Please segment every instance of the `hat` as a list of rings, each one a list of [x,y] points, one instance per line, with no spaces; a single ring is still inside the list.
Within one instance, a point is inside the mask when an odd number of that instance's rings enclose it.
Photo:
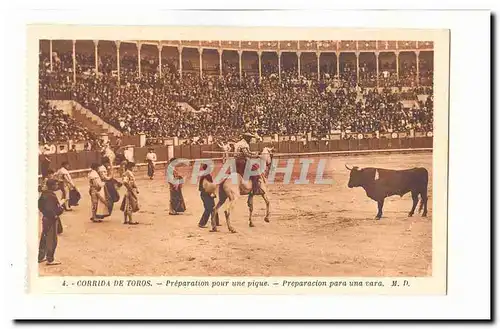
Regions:
[[[53,189],[57,188],[58,184],[58,181],[54,179],[48,179],[46,183],[46,185],[49,189],[53,190]]]

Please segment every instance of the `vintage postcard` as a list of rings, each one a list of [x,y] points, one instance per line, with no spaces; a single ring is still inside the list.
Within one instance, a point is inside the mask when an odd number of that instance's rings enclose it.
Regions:
[[[32,25],[28,29],[28,65],[29,163],[29,167],[28,266],[28,293],[219,294],[446,294],[447,256],[448,104],[450,37],[449,30],[216,27],[166,27]]]

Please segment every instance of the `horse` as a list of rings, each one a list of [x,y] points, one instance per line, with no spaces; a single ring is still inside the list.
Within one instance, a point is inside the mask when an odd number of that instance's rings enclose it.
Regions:
[[[253,197],[260,194],[266,204],[266,213],[264,221],[269,223],[270,209],[270,202],[267,196],[267,181],[266,176],[269,171],[272,155],[273,148],[266,148],[253,163],[253,170],[262,172],[253,180],[259,183],[259,187],[258,191],[254,192],[252,178],[247,181],[244,178],[244,167],[242,171],[241,166],[236,166],[236,172],[231,173],[237,177],[225,177],[218,185],[204,180],[202,185],[205,191],[209,193],[213,193],[217,192],[219,199],[213,210],[211,218],[211,223],[212,227],[211,232],[217,232],[216,222],[219,223],[218,212],[225,204],[224,212],[228,228],[231,233],[236,233],[236,230],[231,226],[230,215],[235,203],[236,199],[240,196],[248,195],[247,203],[249,211],[249,227],[255,227],[252,219],[253,209]],[[260,167],[257,170],[256,165]]]

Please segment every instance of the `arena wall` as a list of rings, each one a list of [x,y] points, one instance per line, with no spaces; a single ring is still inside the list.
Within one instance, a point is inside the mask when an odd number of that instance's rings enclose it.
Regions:
[[[433,145],[433,137],[415,137],[413,138],[400,138],[388,139],[384,138],[362,139],[318,141],[303,142],[289,141],[275,142],[275,152],[280,153],[288,153],[293,154],[298,157],[302,154],[305,156],[312,153],[325,152],[335,152],[339,151],[365,153],[369,153],[376,150],[398,150],[411,152],[412,150],[423,149],[432,149]],[[64,161],[68,161],[70,165],[70,169],[77,175],[86,173],[91,164],[100,162],[101,158],[100,152],[96,151],[81,151],[46,155],[51,162],[50,167],[54,170],[60,167]],[[220,159],[221,154],[211,153],[203,153],[206,151],[220,151],[219,147],[213,143],[206,145],[182,145],[174,146],[174,157],[180,158],[193,159],[205,158]],[[153,148],[157,155],[157,161],[161,163],[168,161],[168,146],[155,146]],[[134,150],[134,161],[138,163],[144,163],[149,147],[136,147]],[[251,150],[255,151],[264,149],[263,147],[273,145],[270,143],[261,142],[251,144]],[[39,162],[39,175],[41,166]]]

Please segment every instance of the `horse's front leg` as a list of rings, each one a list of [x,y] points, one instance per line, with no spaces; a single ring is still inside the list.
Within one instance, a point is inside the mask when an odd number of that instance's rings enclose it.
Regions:
[[[227,210],[223,213],[225,213],[226,221],[228,228],[228,229],[231,233],[235,233],[237,232],[232,226],[230,220],[230,214],[234,204],[235,200],[235,198],[233,198],[229,197],[229,204]]]
[[[218,210],[221,208],[225,201],[225,199],[220,199],[215,207],[213,208],[211,216],[211,228],[210,232],[217,232],[217,227],[219,223],[219,219]]]
[[[270,202],[266,194],[263,194],[262,197],[264,199],[266,206],[266,215],[264,219],[265,222],[270,222],[269,218],[270,214]]]
[[[252,221],[253,205],[253,193],[250,193],[248,197],[247,206],[248,204],[249,212],[249,227],[254,227],[254,225]]]

